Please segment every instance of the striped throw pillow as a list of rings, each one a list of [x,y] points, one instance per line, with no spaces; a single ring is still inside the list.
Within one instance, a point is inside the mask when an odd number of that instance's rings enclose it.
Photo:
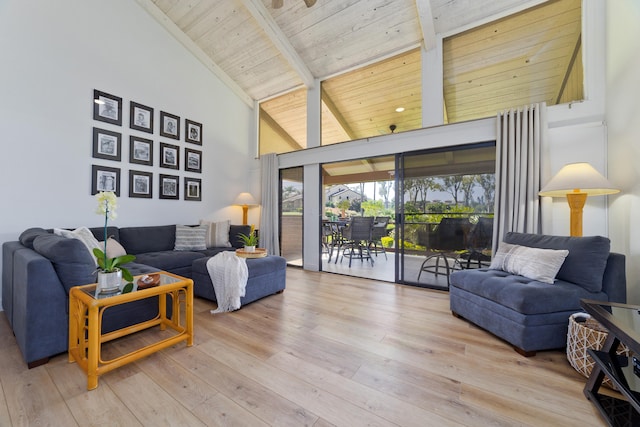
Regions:
[[[199,250],[203,250],[207,249],[206,244],[206,238],[209,226],[203,225],[193,227],[181,225],[176,225],[176,237],[174,250],[178,251]]]

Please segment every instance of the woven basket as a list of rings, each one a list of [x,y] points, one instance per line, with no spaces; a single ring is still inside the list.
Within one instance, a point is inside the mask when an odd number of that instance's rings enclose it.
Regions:
[[[586,313],[575,313],[570,316],[567,340],[567,358],[572,367],[584,376],[588,378],[592,370],[595,363],[591,357],[587,354],[587,349],[601,350],[608,335],[608,331],[598,322]],[[621,343],[616,354],[629,356],[630,353],[628,348]],[[615,390],[616,388],[606,375],[602,384]]]

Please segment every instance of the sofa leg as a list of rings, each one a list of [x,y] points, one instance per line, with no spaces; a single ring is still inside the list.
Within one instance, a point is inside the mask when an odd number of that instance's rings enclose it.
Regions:
[[[514,350],[521,355],[525,357],[532,357],[536,355],[536,351],[526,351],[518,347],[515,347],[514,345]]]
[[[46,357],[41,359],[33,361],[27,364],[29,370],[30,369],[31,369],[48,363],[50,359],[49,357]]]
[[[454,311],[451,312],[454,317],[461,319],[463,319],[463,317],[459,314]]]
[[[280,290],[276,292],[276,294],[280,294],[284,292],[284,288],[283,290]]]

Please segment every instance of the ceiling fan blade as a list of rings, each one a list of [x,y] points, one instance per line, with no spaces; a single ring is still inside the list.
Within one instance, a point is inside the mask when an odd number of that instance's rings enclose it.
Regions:
[[[316,0],[304,0],[305,3],[308,8],[313,6],[316,2]]]
[[[275,9],[281,8],[283,5],[283,0],[272,0],[272,7]]]

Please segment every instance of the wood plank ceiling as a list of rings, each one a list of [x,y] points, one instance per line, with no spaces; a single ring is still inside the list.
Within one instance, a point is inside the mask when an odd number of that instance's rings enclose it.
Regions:
[[[502,108],[543,101],[553,105],[561,100],[580,100],[583,93],[567,94],[569,75],[581,80],[581,73],[570,73],[579,55],[581,23],[580,0],[319,0],[309,9],[303,0],[284,0],[281,8],[273,9],[271,0],[136,0],[200,59],[214,63],[212,67],[246,102],[261,101],[269,128],[262,137],[280,140],[280,153],[306,147],[306,88],[323,80],[323,143],[331,143],[389,133],[391,124],[396,124],[397,132],[421,127],[420,45],[433,47],[439,35],[444,37],[443,48],[444,94],[444,109],[446,121],[455,122],[494,115]],[[399,105],[406,109],[402,114],[394,111]]]

